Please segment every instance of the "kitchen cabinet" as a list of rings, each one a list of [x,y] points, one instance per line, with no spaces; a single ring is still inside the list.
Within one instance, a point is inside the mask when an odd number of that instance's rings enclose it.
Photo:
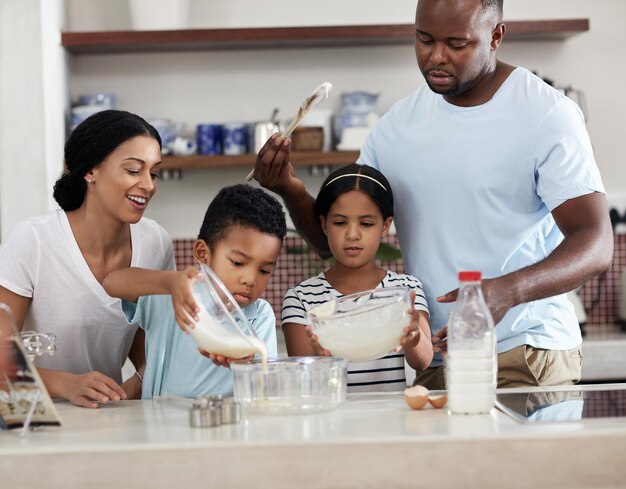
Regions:
[[[61,32],[61,43],[67,52],[77,56],[110,53],[163,52],[174,51],[254,49],[367,46],[378,45],[405,45],[414,43],[414,24],[393,24],[389,25],[360,25],[215,29],[199,29],[144,31]],[[576,19],[526,20],[507,22],[507,41],[561,40],[589,30],[589,18]],[[253,167],[255,154],[234,156],[208,156],[198,155],[183,157],[164,156],[164,169],[173,170],[206,168],[213,169],[232,167]],[[292,153],[292,160],[295,166],[342,165],[354,162],[358,156],[358,152],[330,152]]]

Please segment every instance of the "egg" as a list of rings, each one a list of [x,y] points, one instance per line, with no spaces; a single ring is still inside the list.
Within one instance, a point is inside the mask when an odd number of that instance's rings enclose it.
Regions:
[[[427,388],[421,385],[417,385],[412,387],[406,388],[404,391],[404,397],[405,401],[410,408],[415,410],[422,409],[425,405],[428,400],[428,396],[429,392]]]
[[[446,394],[440,394],[438,395],[429,395],[428,398],[428,402],[435,408],[443,408],[447,403],[448,398]]]

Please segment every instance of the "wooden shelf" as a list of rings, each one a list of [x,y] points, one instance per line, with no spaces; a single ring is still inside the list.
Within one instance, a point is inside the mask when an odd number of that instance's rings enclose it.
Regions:
[[[202,155],[180,156],[164,156],[163,159],[162,169],[167,170],[190,169],[210,169],[244,167],[252,169],[255,163],[256,158],[256,154],[246,154],[242,155]],[[291,152],[291,161],[294,166],[306,166],[329,165],[333,166],[350,164],[355,162],[359,155],[359,151],[338,151],[334,152]]]
[[[261,28],[211,29],[199,29],[146,31],[62,32],[61,43],[69,53],[82,54],[148,52],[200,50],[255,49],[332,46],[404,45],[414,43],[414,24],[393,24],[391,25],[363,25]],[[563,39],[589,30],[589,19],[560,19],[553,20],[513,21],[507,22],[507,32],[505,40],[546,40]]]

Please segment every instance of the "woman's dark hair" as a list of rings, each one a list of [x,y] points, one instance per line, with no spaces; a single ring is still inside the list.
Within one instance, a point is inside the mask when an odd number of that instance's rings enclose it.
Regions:
[[[326,217],[332,205],[342,194],[355,190],[359,190],[371,198],[377,205],[384,219],[393,216],[393,194],[389,182],[381,172],[369,166],[354,163],[340,168],[330,174],[322,185],[315,202],[315,208],[317,215]]]
[[[63,175],[55,183],[53,193],[54,198],[63,210],[70,211],[77,209],[81,206],[85,198],[87,186],[84,177],[90,170],[105,160],[108,155],[126,141],[138,136],[147,136],[156,140],[161,148],[161,139],[156,129],[142,118],[129,112],[118,110],[106,110],[93,114],[82,122],[73,130],[65,144],[64,153],[65,169]]]
[[[277,199],[267,193],[262,189],[243,184],[238,184],[222,188],[208,206],[198,237],[206,242],[210,249],[214,250],[217,243],[224,238],[233,227],[238,226],[253,228],[263,233],[275,236],[282,241],[286,234],[286,222],[283,208]]]

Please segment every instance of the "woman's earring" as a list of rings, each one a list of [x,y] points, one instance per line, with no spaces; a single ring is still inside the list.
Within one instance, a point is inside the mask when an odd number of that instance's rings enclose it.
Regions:
[[[94,180],[92,179],[87,179],[87,183],[92,184],[94,183]]]

